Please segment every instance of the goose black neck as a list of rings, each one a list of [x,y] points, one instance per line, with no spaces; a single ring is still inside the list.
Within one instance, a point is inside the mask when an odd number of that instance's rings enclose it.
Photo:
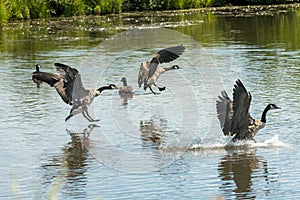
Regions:
[[[165,67],[164,70],[167,71],[174,69],[171,67]]]
[[[112,88],[109,86],[102,86],[104,87],[100,87],[98,90],[100,93],[105,90],[110,89]]]
[[[165,71],[174,70],[175,69],[174,66],[170,66],[172,67],[165,67],[164,69]]]
[[[127,86],[127,80],[126,79],[122,79],[123,85],[123,86]]]
[[[270,109],[269,105],[267,106],[266,107],[263,112],[261,118],[261,122],[266,123],[266,115],[267,113]]]

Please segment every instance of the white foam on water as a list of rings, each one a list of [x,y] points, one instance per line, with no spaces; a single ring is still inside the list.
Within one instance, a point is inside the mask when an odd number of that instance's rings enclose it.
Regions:
[[[184,146],[176,147],[163,147],[162,149],[166,150],[167,149],[172,150],[170,149],[185,150],[192,150],[205,151],[209,151],[236,150],[241,149],[262,148],[271,148],[269,149],[276,148],[289,148],[292,146],[289,144],[287,144],[279,140],[279,136],[277,134],[273,137],[262,142],[257,142],[249,140],[233,142],[229,141],[219,142],[221,141],[214,143],[204,143],[194,144],[190,146],[182,147]]]
[[[292,146],[289,144],[287,144],[279,140],[279,135],[277,134],[275,134],[274,137],[270,138],[271,139],[266,140],[263,142],[258,142],[253,144],[254,147],[265,148],[281,147],[284,148],[289,148]]]

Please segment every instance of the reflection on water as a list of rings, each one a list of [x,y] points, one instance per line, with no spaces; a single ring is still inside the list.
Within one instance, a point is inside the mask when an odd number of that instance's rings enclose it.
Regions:
[[[128,101],[132,99],[134,94],[135,93],[119,93],[120,98],[123,100],[123,104],[124,106],[128,105]]]
[[[167,125],[167,120],[165,119],[161,119],[154,115],[154,116],[151,117],[150,120],[142,120],[140,121],[140,125],[141,137],[143,141],[148,142],[150,142],[149,141],[159,145],[163,143],[164,142],[164,138]]]
[[[95,124],[89,124],[87,128],[83,129],[84,130],[80,133],[76,132],[71,132],[70,130],[66,129],[66,130],[69,134],[71,136],[72,140],[75,139],[80,139],[83,144],[85,144],[85,140],[86,141],[88,141],[88,139],[90,135],[90,134],[93,130],[94,128],[99,127],[100,127],[99,125]],[[87,145],[83,145],[85,146]]]
[[[128,105],[128,101],[132,99],[133,98],[133,94],[128,94],[126,95],[122,95],[121,99],[123,100],[123,104],[124,106]]]
[[[87,184],[87,180],[86,173],[89,167],[88,166],[89,161],[88,150],[90,146],[90,142],[89,137],[93,129],[100,126],[95,124],[91,124],[81,132],[73,132],[69,130],[66,130],[71,137],[71,141],[66,144],[62,149],[62,155],[56,155],[52,156],[47,162],[41,165],[44,170],[43,181],[45,185],[50,184],[52,188],[52,192],[57,192],[53,188],[63,186],[65,195],[77,197],[82,197],[86,196],[85,188]],[[52,195],[58,195],[49,193],[49,198]]]
[[[270,184],[268,168],[268,165],[266,160],[259,156],[256,156],[256,149],[247,149],[249,148],[244,149],[227,151],[227,154],[221,158],[218,167],[219,176],[221,180],[220,190],[225,192],[225,196],[231,196],[232,191],[237,199],[256,199],[256,194],[257,192],[253,186],[255,182],[259,182],[259,187],[263,187],[264,192],[268,194],[268,185]]]

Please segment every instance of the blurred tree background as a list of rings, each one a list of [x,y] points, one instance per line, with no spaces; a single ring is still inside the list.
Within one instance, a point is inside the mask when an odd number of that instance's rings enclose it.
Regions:
[[[181,9],[198,8],[216,6],[241,5],[249,5],[272,4],[295,3],[300,1],[300,0],[0,0],[0,25],[6,23],[11,20],[17,20],[41,18],[64,16],[93,15],[100,15],[133,11],[156,10],[164,10]]]

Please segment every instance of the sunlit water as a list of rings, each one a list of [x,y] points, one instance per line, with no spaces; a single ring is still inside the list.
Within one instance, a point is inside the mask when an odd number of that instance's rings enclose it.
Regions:
[[[116,18],[103,18],[67,20],[44,22],[33,21],[29,24],[12,24],[1,32],[0,70],[2,77],[0,86],[1,112],[0,126],[1,130],[0,199],[73,199],[77,198],[90,199],[227,199],[243,198],[272,199],[280,198],[294,199],[300,196],[299,125],[300,75],[299,10],[287,12],[275,12],[271,15],[238,17],[196,13],[166,14],[158,18],[148,15],[143,18],[123,17],[123,24]],[[95,99],[90,109],[91,115],[101,120],[86,139],[82,134],[89,124],[80,114],[64,123],[70,107],[64,104],[54,89],[45,84],[38,88],[30,79],[36,63],[41,64],[43,71],[54,72],[53,62],[62,62],[75,67],[80,71],[85,87],[94,88],[111,83],[121,86],[120,77],[126,76],[129,84],[136,88],[135,96],[127,101],[120,99],[117,90],[107,91]],[[283,109],[269,112],[267,126],[256,135],[257,143],[250,142],[230,143],[230,138],[223,137],[215,111],[215,101],[221,90],[226,89],[230,96],[234,82],[240,78],[252,95],[251,113],[253,117],[259,118],[263,109],[270,102],[275,103]],[[165,66],[178,63],[181,69],[163,74],[157,83],[168,88],[159,95],[137,88],[137,70],[142,61],[150,61],[155,52],[163,48],[180,44],[185,45],[186,51],[180,58]]]

